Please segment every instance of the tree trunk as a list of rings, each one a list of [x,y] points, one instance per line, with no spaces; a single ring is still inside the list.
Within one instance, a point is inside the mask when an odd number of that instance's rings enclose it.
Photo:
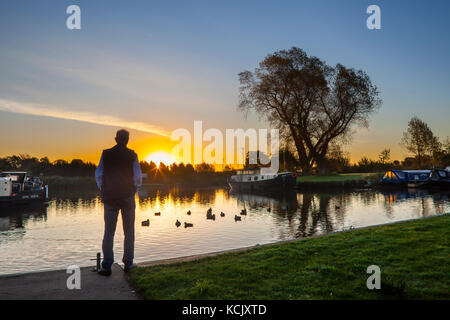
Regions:
[[[301,167],[302,171],[302,175],[305,176],[310,176],[312,173],[312,167],[308,165],[309,166],[304,166],[302,165]]]
[[[307,176],[311,175],[312,173],[312,165],[308,157],[302,140],[297,133],[294,128],[290,128],[291,133],[296,147],[299,158],[299,163],[302,170],[302,175]]]
[[[325,156],[316,160],[317,167],[319,174],[326,174],[330,172],[329,167],[329,163]]]

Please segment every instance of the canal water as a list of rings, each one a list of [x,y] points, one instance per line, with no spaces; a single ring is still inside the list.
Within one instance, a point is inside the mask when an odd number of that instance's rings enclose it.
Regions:
[[[155,260],[199,254],[325,234],[348,229],[428,216],[450,212],[450,193],[432,193],[422,190],[394,191],[387,192],[373,191],[314,193],[300,193],[292,192],[281,194],[255,195],[247,194],[232,194],[226,189],[198,189],[168,188],[160,190],[145,190],[136,196],[136,239],[135,254],[136,262]],[[37,271],[64,269],[71,265],[87,266],[96,264],[91,259],[100,251],[103,232],[103,206],[96,191],[81,191],[76,194],[54,194],[47,206],[8,209],[0,208],[0,275]],[[123,251],[123,234],[120,218],[115,239],[115,259],[120,263]],[[206,219],[206,211],[211,207],[216,220]],[[248,214],[241,217],[241,221],[234,221],[244,207]],[[150,226],[142,226],[140,222],[150,219]],[[184,222],[192,223],[193,227],[184,228]],[[175,224],[177,219],[183,224],[179,228]],[[221,217],[219,212],[224,212],[225,216]],[[158,217],[154,212],[161,212]]]

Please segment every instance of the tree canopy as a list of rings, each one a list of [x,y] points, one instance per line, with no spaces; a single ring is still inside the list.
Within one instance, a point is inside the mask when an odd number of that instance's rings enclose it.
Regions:
[[[326,168],[327,164],[326,158],[331,143],[350,135],[353,125],[359,125],[366,126],[368,117],[372,113],[382,104],[377,89],[372,83],[369,77],[364,71],[346,67],[341,64],[331,67],[317,57],[309,56],[301,49],[294,47],[288,50],[283,50],[268,55],[253,72],[245,71],[238,74],[241,85],[239,107],[242,111],[254,110],[273,125],[281,130],[288,143],[294,143],[298,156],[300,165],[304,174],[309,174],[314,164],[321,168]]]
[[[418,162],[419,166],[421,166],[425,157],[429,156],[430,157],[434,155],[440,150],[441,146],[438,138],[434,135],[432,131],[427,124],[417,117],[414,117],[409,121],[407,131],[403,133],[402,144],[407,150],[417,157]]]

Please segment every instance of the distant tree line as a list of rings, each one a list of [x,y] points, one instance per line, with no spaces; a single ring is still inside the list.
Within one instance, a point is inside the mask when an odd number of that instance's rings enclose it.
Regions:
[[[449,137],[442,141],[436,137],[428,125],[417,117],[414,117],[409,121],[407,129],[404,133],[400,145],[406,149],[410,154],[402,160],[395,160],[391,159],[391,150],[388,148],[381,150],[376,159],[371,159],[365,156],[355,163],[350,162],[350,153],[343,151],[341,144],[335,143],[330,144],[326,157],[327,169],[327,173],[358,173],[381,172],[391,169],[429,169],[434,167],[443,168],[450,166],[450,141]],[[287,145],[279,150],[279,157],[280,171],[302,171],[302,166],[295,149]],[[257,155],[259,160],[261,155],[256,153],[253,155],[246,154],[246,167],[251,168],[259,166],[249,164],[249,160]],[[313,166],[311,173],[323,173],[323,167]]]
[[[448,137],[442,142],[434,134],[429,126],[417,117],[413,117],[408,124],[407,130],[403,133],[403,137],[400,145],[404,147],[411,155],[401,160],[391,160],[390,149],[383,149],[375,160],[364,157],[355,164],[349,166],[349,161],[345,161],[346,156],[339,152],[332,157],[332,162],[336,163],[336,160],[339,159],[341,164],[345,164],[337,168],[344,172],[378,172],[393,168],[394,169],[430,169],[434,167],[443,168],[450,166],[450,140]]]
[[[180,163],[178,164],[174,163],[170,165],[166,165],[161,162],[158,166],[153,162],[140,161],[141,171],[146,175],[145,182],[159,184],[174,184],[215,185],[225,185],[227,182],[227,178],[235,172],[229,167],[225,167],[223,171],[216,171],[214,165],[205,163],[198,164],[196,165]]]
[[[380,152],[377,159],[371,159],[367,157],[362,157],[358,162],[351,164],[348,153],[344,152],[339,145],[332,145],[327,156],[330,172],[337,172],[345,173],[356,172],[381,172],[390,169],[429,169],[434,167],[443,168],[450,166],[450,140],[448,136],[443,142],[434,134],[428,125],[417,117],[414,117],[409,121],[407,129],[404,133],[400,144],[411,154],[402,160],[391,160],[391,150],[386,148]]]
[[[26,171],[31,173],[34,175],[38,175],[42,174],[48,176],[94,176],[96,165],[90,162],[85,162],[80,159],[74,159],[70,161],[59,159],[51,162],[48,157],[39,158],[30,156],[25,154],[21,154],[19,155],[14,155],[0,158],[0,171]]]
[[[339,173],[352,173],[381,172],[390,169],[428,169],[434,167],[445,167],[450,166],[450,141],[449,137],[442,141],[436,137],[428,125],[417,117],[413,117],[409,122],[407,129],[404,133],[401,144],[411,155],[401,160],[391,160],[391,150],[386,148],[380,152],[377,159],[371,159],[367,157],[363,157],[355,163],[351,163],[349,153],[342,150],[341,144],[331,143],[328,148],[326,159],[327,168],[328,172]],[[226,166],[220,171],[216,171],[214,165],[205,163],[195,165],[182,163],[166,165],[162,162],[158,165],[153,162],[140,161],[141,171],[146,175],[145,182],[160,184],[170,183],[217,184],[225,184],[228,177],[236,172],[230,166]],[[35,175],[71,177],[84,176],[94,176],[96,165],[90,162],[85,162],[81,159],[49,161],[48,157],[39,158],[21,154],[0,158],[0,171],[20,170],[30,172]],[[295,149],[287,144],[279,150],[279,171],[301,171],[303,167]],[[249,164],[254,156],[260,160],[263,155],[259,151],[246,154],[246,167],[251,168],[261,166]],[[323,173],[323,167],[314,166],[309,173]]]
[[[153,162],[140,161],[141,171],[145,174],[145,182],[158,184],[173,183],[171,184],[182,183],[188,183],[199,184],[203,183],[214,184],[226,184],[228,176],[234,173],[230,167],[225,167],[224,171],[216,172],[214,165],[203,163],[194,166],[190,164],[172,164],[168,166],[163,163],[157,165]],[[25,171],[37,176],[41,174],[45,176],[76,177],[80,177],[87,176],[94,177],[96,166],[94,163],[88,162],[78,159],[74,159],[70,161],[62,160],[49,161],[48,157],[39,158],[21,154],[0,158],[0,171]]]

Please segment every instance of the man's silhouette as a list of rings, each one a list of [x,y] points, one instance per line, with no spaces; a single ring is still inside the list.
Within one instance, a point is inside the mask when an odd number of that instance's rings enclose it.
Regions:
[[[114,261],[113,244],[119,210],[121,210],[124,234],[124,256],[123,256],[124,270],[127,272],[136,266],[133,262],[134,257],[135,223],[135,194],[142,182],[142,175],[137,156],[134,151],[127,148],[129,137],[129,132],[123,129],[118,131],[115,139],[117,143],[115,147],[103,151],[100,162],[95,172],[97,184],[101,191],[102,199],[104,203],[104,214],[105,228],[102,247],[104,257],[99,274],[108,276],[111,275],[111,268]]]

